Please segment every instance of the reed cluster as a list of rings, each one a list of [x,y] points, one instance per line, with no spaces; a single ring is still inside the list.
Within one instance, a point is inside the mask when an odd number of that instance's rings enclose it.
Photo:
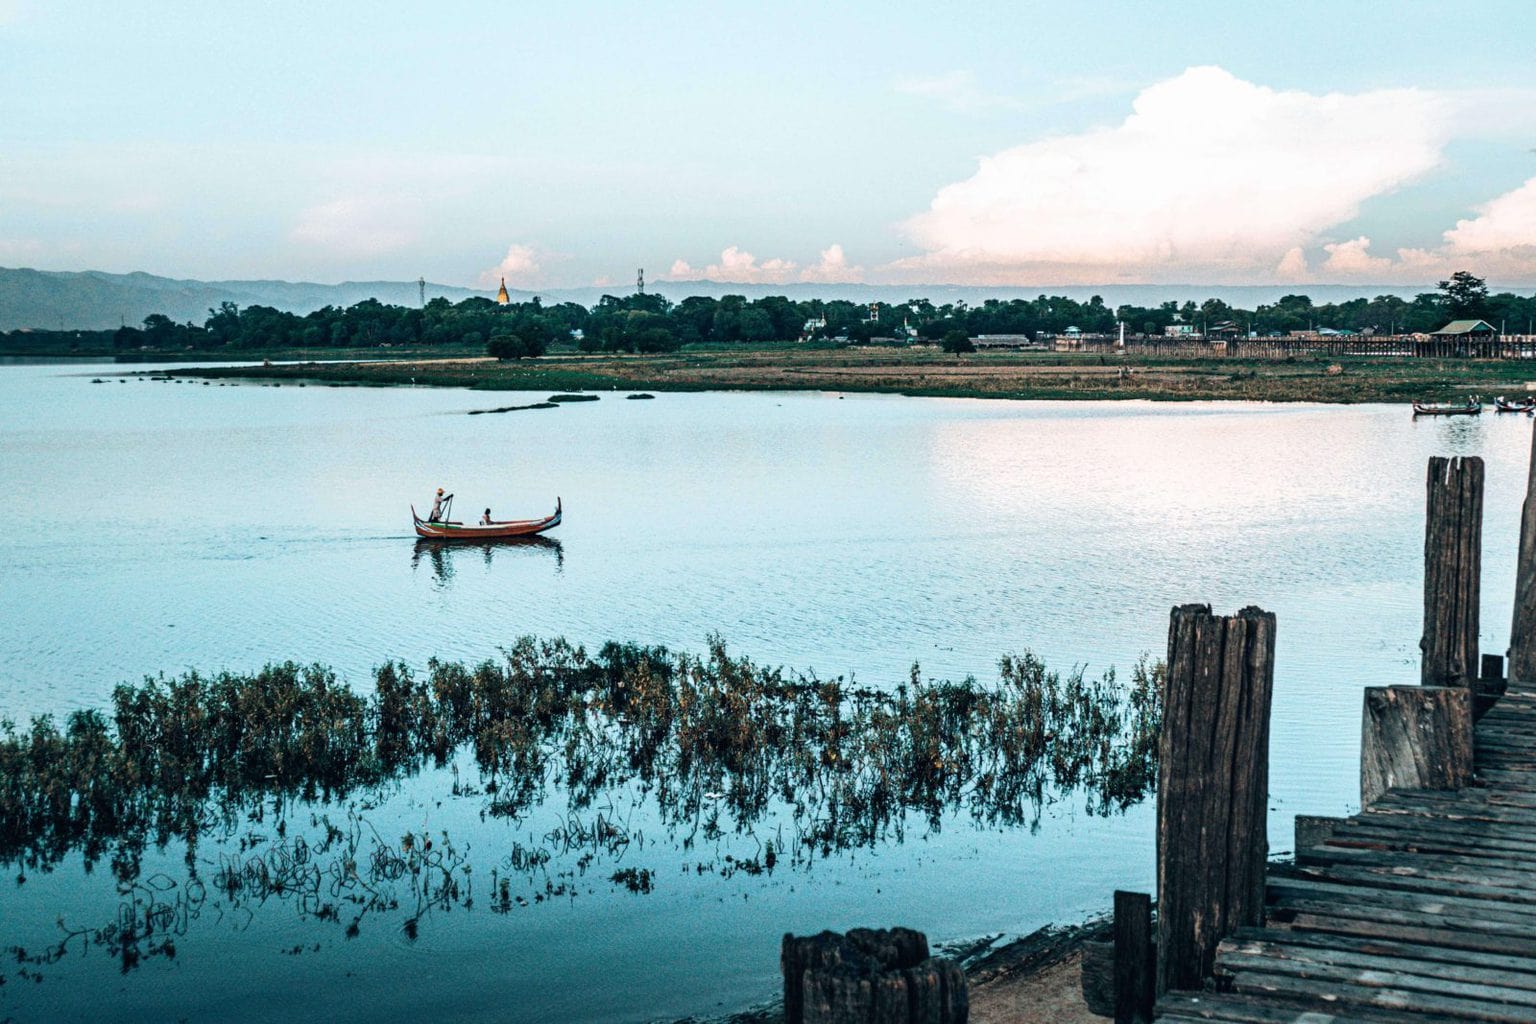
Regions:
[[[769,862],[901,839],[913,813],[935,830],[955,810],[986,826],[1036,826],[1043,806],[1067,792],[1082,791],[1090,812],[1108,813],[1143,799],[1155,781],[1161,666],[1139,661],[1127,686],[1111,672],[1092,680],[1076,669],[1063,677],[1029,653],[1002,658],[997,683],[924,681],[915,665],[908,681],[888,691],[764,667],[731,655],[716,636],[703,656],[611,642],[593,656],[565,641],[525,638],[478,666],[432,660],[420,674],[395,661],[376,669],[372,694],[355,693],[325,667],[275,663],[254,674],[184,675],[117,687],[111,712],[77,711],[60,724],[44,715],[24,729],[0,722],[0,862],[46,867],[78,847],[89,864],[109,851],[123,876],[131,876],[134,849],[234,826],[274,798],[328,803],[468,753],[481,774],[479,787],[491,815],[519,819],[563,789],[571,822],[627,786],[653,800],[662,824],[688,847],[698,835],[748,831],[768,819],[780,820]],[[597,813],[576,838],[555,836],[549,842],[600,848],[614,843],[623,828]]]

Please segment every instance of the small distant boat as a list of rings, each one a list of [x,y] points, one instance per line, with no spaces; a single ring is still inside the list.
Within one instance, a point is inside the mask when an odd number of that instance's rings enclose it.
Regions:
[[[1469,400],[1463,403],[1425,403],[1416,401],[1412,403],[1414,416],[1479,415],[1483,409],[1480,402],[1473,400]]]
[[[557,497],[556,509],[551,515],[538,519],[522,520],[494,521],[488,525],[470,524],[450,520],[434,521],[423,520],[411,506],[415,532],[419,537],[434,540],[449,540],[480,541],[533,536],[547,531],[559,525],[562,518],[562,501]]]
[[[1501,413],[1510,412],[1524,412],[1529,413],[1536,409],[1536,398],[1529,398],[1510,400],[1498,396],[1495,400],[1496,411]]]

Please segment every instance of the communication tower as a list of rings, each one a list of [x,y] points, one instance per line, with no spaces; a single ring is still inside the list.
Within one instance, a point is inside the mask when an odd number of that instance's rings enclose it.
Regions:
[[[637,293],[643,295],[645,292],[645,286],[644,271],[642,267],[637,270]]]
[[[425,303],[425,283],[424,276],[418,279],[419,297],[419,303],[424,309]]]

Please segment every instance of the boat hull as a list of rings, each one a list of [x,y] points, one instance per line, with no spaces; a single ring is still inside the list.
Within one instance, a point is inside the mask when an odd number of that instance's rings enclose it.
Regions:
[[[1450,406],[1431,405],[1415,402],[1413,406],[1413,416],[1422,416],[1480,415],[1482,411],[1481,404],[1474,404]]]
[[[467,524],[456,522],[431,522],[420,518],[412,507],[413,526],[418,537],[429,540],[480,542],[536,536],[561,524],[563,510],[561,501],[557,498],[556,510],[549,516],[539,519],[495,522],[489,525]]]

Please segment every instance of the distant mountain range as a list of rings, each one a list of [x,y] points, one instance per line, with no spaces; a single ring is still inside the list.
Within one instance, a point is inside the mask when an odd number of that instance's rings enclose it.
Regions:
[[[267,280],[227,281],[178,280],[144,273],[64,272],[0,268],[0,329],[106,329],[139,324],[147,316],[159,312],[179,322],[204,322],[209,310],[226,301],[244,306],[260,304],[302,314],[330,305],[347,306],[371,297],[390,304],[415,305],[421,298],[415,281],[344,282],[337,284]],[[1033,298],[1041,294],[1060,295],[1083,301],[1099,294],[1108,305],[1154,306],[1162,302],[1219,298],[1236,307],[1250,309],[1290,293],[1306,293],[1318,304],[1389,293],[1406,298],[1433,289],[1433,285],[1186,285],[1110,284],[1094,286],[980,287],[950,285],[742,284],[708,281],[656,282],[650,289],[676,301],[691,296],[741,294],[751,298],[778,294],[801,300],[814,298],[893,303],[923,296],[939,304],[962,300],[974,305],[989,299]],[[591,306],[604,294],[627,294],[628,286],[544,290],[537,293],[547,302],[574,301]],[[490,297],[492,292],[427,283],[426,298],[442,296],[454,302],[476,295]],[[530,299],[535,292],[515,291],[514,300]]]

